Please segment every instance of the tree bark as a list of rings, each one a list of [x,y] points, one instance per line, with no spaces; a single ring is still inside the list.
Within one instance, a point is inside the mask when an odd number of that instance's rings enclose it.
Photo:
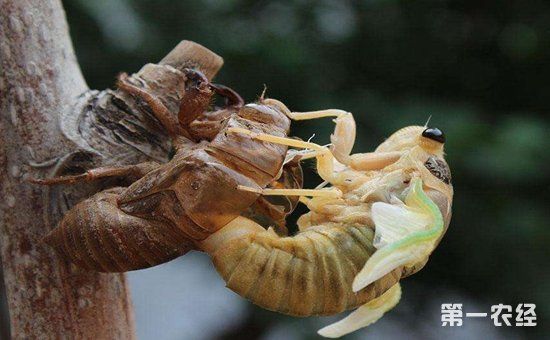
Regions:
[[[169,140],[145,103],[119,90],[89,91],[83,78],[73,51],[62,6],[59,0],[0,0],[0,111],[0,247],[13,339],[89,338],[108,339],[134,338],[134,321],[125,274],[104,274],[84,271],[61,260],[40,240],[74,203],[111,183],[106,182],[68,187],[42,187],[26,182],[29,177],[40,178],[80,171],[98,166],[127,164],[153,160],[164,161],[170,156]],[[158,64],[148,64],[129,79],[162,100],[168,108],[174,108],[181,96],[184,66],[199,68],[211,79],[224,63],[220,57],[199,45],[184,41]]]

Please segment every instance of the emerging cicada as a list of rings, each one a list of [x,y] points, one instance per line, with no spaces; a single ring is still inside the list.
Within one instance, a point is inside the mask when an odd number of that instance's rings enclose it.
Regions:
[[[203,142],[193,143],[193,122],[183,123],[185,133],[176,134],[177,153],[169,163],[151,168],[135,166],[132,171],[146,173],[127,188],[116,188],[101,192],[76,206],[69,212],[48,240],[61,254],[84,267],[106,271],[130,270],[158,264],[193,249],[202,250],[210,255],[216,268],[231,289],[261,307],[294,316],[328,315],[359,307],[349,317],[319,331],[322,336],[338,337],[374,322],[397,303],[401,294],[399,280],[421,269],[445,232],[450,220],[453,193],[449,168],[444,159],[444,135],[440,130],[418,126],[407,127],[396,132],[371,153],[351,154],[355,138],[355,123],[352,114],[338,109],[299,113],[289,111],[285,105],[275,99],[262,99],[258,104],[234,105],[230,114],[221,120],[213,118],[218,114],[208,114],[192,120],[198,126],[207,127],[210,116],[216,127]],[[291,237],[251,218],[247,211],[259,198],[266,196],[294,197],[307,205],[310,211],[298,219],[299,232]],[[313,119],[334,116],[336,124],[330,147],[288,138],[289,120]],[[301,176],[291,171],[284,177],[285,159],[301,160],[316,157],[318,173],[325,182],[317,189],[301,189]],[[217,88],[231,98],[236,98],[230,90]],[[286,147],[299,148],[291,154]],[[270,215],[267,208],[258,215]]]
[[[352,114],[339,110],[329,110],[299,113],[291,112],[280,102],[269,98],[264,104],[277,106],[292,119],[298,120],[334,116],[336,124],[330,147],[257,132],[241,128],[231,128],[229,132],[268,142],[304,149],[301,155],[302,159],[316,157],[317,171],[324,181],[325,187],[311,190],[301,189],[263,189],[256,186],[238,189],[269,195],[298,195],[311,211],[298,219],[299,234],[289,237],[282,237],[243,217],[237,218],[201,243],[201,248],[210,254],[217,269],[232,290],[264,308],[295,316],[328,315],[359,307],[345,319],[318,331],[322,336],[338,337],[373,323],[398,302],[401,294],[399,280],[422,269],[450,223],[453,192],[449,167],[444,159],[444,135],[439,129],[414,126],[403,128],[392,135],[372,153],[350,154],[355,138],[355,124]]]

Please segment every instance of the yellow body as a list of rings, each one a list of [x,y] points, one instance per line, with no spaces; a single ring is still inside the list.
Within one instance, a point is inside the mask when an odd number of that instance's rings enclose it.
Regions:
[[[292,237],[280,237],[271,230],[266,230],[248,219],[240,217],[209,238],[205,244],[216,268],[227,283],[227,287],[256,304],[267,309],[295,316],[331,315],[359,306],[382,294],[400,279],[401,271],[397,270],[358,293],[352,292],[351,283],[375,249],[372,244],[374,233],[372,228],[364,227],[347,227],[324,225],[312,227]]]
[[[201,243],[200,247],[211,255],[216,268],[232,290],[263,308],[295,316],[324,315],[333,314],[357,307],[377,298],[394,286],[400,279],[417,271],[423,267],[435,245],[425,248],[427,254],[412,263],[396,268],[355,293],[352,286],[354,279],[375,252],[375,225],[372,218],[371,209],[374,203],[381,202],[392,204],[397,200],[404,201],[411,182],[419,178],[424,184],[422,189],[435,204],[441,213],[445,230],[450,220],[453,190],[451,185],[442,181],[426,168],[425,164],[430,157],[443,161],[443,147],[421,136],[424,127],[408,127],[397,132],[385,142],[374,153],[346,156],[346,165],[336,161],[330,152],[317,151],[318,171],[325,180],[342,194],[337,197],[326,195],[303,200],[311,211],[300,217],[298,224],[300,232],[293,236],[279,236],[271,229],[266,229],[252,221],[242,217],[236,219]],[[251,137],[269,140],[269,136],[257,136]]]

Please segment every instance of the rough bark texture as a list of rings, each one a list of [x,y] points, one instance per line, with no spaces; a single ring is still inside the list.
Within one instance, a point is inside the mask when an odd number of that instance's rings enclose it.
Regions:
[[[57,223],[64,212],[76,202],[110,183],[48,188],[30,184],[25,179],[29,177],[41,178],[104,165],[119,165],[152,160],[166,161],[170,150],[169,142],[146,104],[118,90],[89,91],[74,56],[61,3],[57,0],[0,0],[0,110],[0,244],[11,326],[12,337],[17,339],[88,338],[110,339],[134,338],[133,316],[125,276],[121,274],[101,274],[81,270],[60,260],[40,239]],[[179,98],[177,89],[181,86],[183,67],[196,67],[212,78],[222,65],[221,58],[204,48],[191,42],[183,42],[158,64],[149,64],[130,79],[151,93],[158,95],[168,108],[173,107]]]

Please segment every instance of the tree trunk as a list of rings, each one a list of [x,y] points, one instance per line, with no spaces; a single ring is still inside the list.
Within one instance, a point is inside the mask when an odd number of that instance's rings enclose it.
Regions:
[[[120,165],[150,160],[165,161],[170,151],[168,140],[146,104],[119,90],[89,91],[83,78],[73,51],[62,6],[59,0],[0,0],[0,149],[0,246],[11,326],[12,337],[18,339],[88,338],[109,339],[134,338],[134,321],[125,274],[103,274],[84,271],[60,260],[40,239],[55,226],[65,211],[76,202],[109,184],[104,183],[48,188],[30,184],[25,180],[30,177],[41,178],[106,165]],[[149,64],[130,78],[164,101],[167,107],[174,106],[179,97],[183,67],[196,67],[212,78],[224,62],[221,58],[199,45],[183,41],[160,64]]]

